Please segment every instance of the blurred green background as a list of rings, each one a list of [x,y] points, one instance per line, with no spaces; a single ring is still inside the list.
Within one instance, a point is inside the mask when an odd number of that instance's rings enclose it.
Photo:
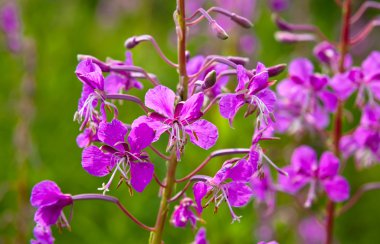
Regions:
[[[81,84],[74,75],[77,54],[90,54],[104,61],[108,57],[123,60],[125,50],[122,43],[132,35],[149,34],[154,36],[166,55],[175,61],[176,53],[172,13],[175,8],[175,1],[143,0],[139,1],[121,0],[96,1],[92,0],[19,0],[19,5],[23,24],[23,33],[31,50],[35,47],[35,52],[28,52],[28,60],[35,60],[35,68],[23,56],[10,53],[6,47],[5,38],[0,37],[0,155],[1,159],[0,182],[0,243],[26,243],[32,236],[34,210],[29,205],[30,190],[40,180],[49,179],[57,182],[63,192],[75,194],[96,192],[97,187],[107,180],[90,176],[81,167],[81,151],[74,140],[78,134],[78,124],[72,121],[81,89]],[[56,243],[146,243],[150,235],[135,225],[109,202],[75,202],[71,232],[65,229],[61,233],[53,226]],[[292,58],[300,56],[312,57],[313,44],[307,43],[292,45],[280,44],[275,41],[273,35],[276,29],[271,20],[271,14],[266,1],[261,0],[256,3],[253,19],[255,25],[253,29],[243,33],[255,36],[257,40],[254,53],[248,54],[253,68],[258,59],[268,66],[280,63],[288,63]],[[335,232],[339,243],[380,243],[379,223],[380,213],[378,202],[380,192],[375,191],[365,195],[351,211],[337,219]],[[255,229],[258,225],[260,213],[251,202],[246,208],[236,209],[236,213],[243,216],[240,223],[230,224],[231,218],[225,203],[214,216],[211,208],[206,210],[203,217],[206,221],[207,235],[210,243],[255,243],[259,241]],[[332,0],[294,0],[282,16],[294,22],[315,23],[333,40],[337,40],[339,32],[340,10]],[[308,213],[295,206],[292,197],[279,193],[277,199],[281,208],[273,217],[274,238],[281,243],[299,243],[296,222]],[[153,181],[143,194],[136,193],[131,198],[126,187],[112,188],[110,194],[118,196],[128,209],[145,223],[153,226],[159,204],[157,193],[158,188]],[[253,130],[251,123],[237,115],[235,130],[230,129],[226,120],[222,119],[217,110],[213,109],[206,118],[219,125],[220,138],[215,148],[248,147]],[[200,49],[204,53],[213,53],[218,50],[225,55],[240,54],[236,44],[242,31],[236,25],[228,41],[217,40],[204,23],[203,31],[190,37],[189,50],[195,56]],[[174,88],[177,80],[177,73],[162,61],[147,42],[133,49],[134,63],[155,74],[164,85]],[[293,148],[302,143],[309,144],[320,150],[325,150],[317,137],[306,138],[283,136],[281,141],[262,144],[273,160],[282,166],[288,163]],[[350,160],[344,174],[351,182],[352,193],[363,183],[379,180],[380,171],[379,166],[357,172]],[[178,177],[183,176],[206,157],[208,153],[190,145],[186,150],[178,171]],[[169,223],[166,227],[165,243],[190,243],[195,236],[191,229],[174,229]],[[356,61],[368,54],[376,45],[379,35],[373,34],[370,41],[354,49]],[[140,112],[138,107],[130,104],[122,104],[119,111],[121,118],[130,123]],[[223,162],[222,158],[213,160],[201,173],[213,175]],[[160,159],[152,156],[158,176],[163,179],[164,163]],[[323,211],[324,198],[311,211]],[[33,68],[26,76],[25,66]],[[144,82],[145,88],[151,88],[150,84]],[[139,91],[132,91],[137,95],[144,95]],[[346,125],[346,131],[354,125]]]

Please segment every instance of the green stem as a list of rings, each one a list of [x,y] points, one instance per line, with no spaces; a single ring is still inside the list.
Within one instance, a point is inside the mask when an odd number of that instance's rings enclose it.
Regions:
[[[176,153],[176,147],[174,147],[171,153],[170,158],[167,162],[167,171],[165,183],[166,188],[163,188],[162,196],[160,205],[156,220],[156,223],[154,229],[151,233],[150,240],[149,239],[150,244],[161,244],[163,237],[163,232],[166,222],[169,210],[169,199],[171,199],[173,190],[175,185],[175,177],[177,165],[178,163]],[[179,83],[178,90],[181,100],[183,101],[187,99],[188,87],[188,78],[186,68],[186,33],[185,10],[185,0],[177,0],[177,18],[178,28],[177,32],[178,38],[178,61]]]
[[[341,54],[339,62],[339,72],[342,73],[345,71],[344,62],[345,64],[345,58],[349,48],[350,38],[350,27],[351,5],[351,0],[345,0],[343,7],[343,13],[342,11],[343,19],[340,44],[340,54]],[[338,157],[340,157],[340,152],[339,145],[342,134],[342,127],[343,107],[344,105],[342,101],[339,101],[337,110],[334,116],[333,133],[333,148],[334,154]],[[335,203],[330,200],[328,200],[326,209],[327,213],[326,224],[326,244],[333,244],[333,233],[335,210]]]

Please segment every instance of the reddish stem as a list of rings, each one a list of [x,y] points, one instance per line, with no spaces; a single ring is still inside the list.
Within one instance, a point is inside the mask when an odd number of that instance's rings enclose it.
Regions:
[[[342,73],[345,71],[344,63],[346,55],[348,51],[349,45],[350,26],[351,4],[351,0],[345,0],[343,7],[343,21],[341,35],[340,46],[341,54],[339,62],[339,72]],[[334,153],[338,158],[340,155],[339,145],[342,134],[342,122],[343,102],[339,101],[338,107],[334,117],[333,132],[333,147]],[[335,210],[335,203],[330,200],[328,200],[326,209],[327,213],[326,224],[326,244],[332,244],[333,240],[334,214]]]

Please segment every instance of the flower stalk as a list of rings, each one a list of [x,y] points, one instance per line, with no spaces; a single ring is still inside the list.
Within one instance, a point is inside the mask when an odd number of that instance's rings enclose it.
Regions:
[[[341,55],[339,61],[339,72],[342,73],[345,71],[344,63],[347,52],[348,52],[350,40],[350,27],[351,5],[351,0],[346,0],[343,5],[342,11],[343,19],[341,35],[340,46]],[[339,146],[340,140],[342,136],[342,123],[343,109],[344,105],[342,101],[338,101],[338,107],[334,116],[333,127],[333,149],[334,153],[338,158],[340,155],[340,151]],[[326,244],[333,244],[333,233],[335,210],[335,203],[328,199],[327,205],[326,230]]]

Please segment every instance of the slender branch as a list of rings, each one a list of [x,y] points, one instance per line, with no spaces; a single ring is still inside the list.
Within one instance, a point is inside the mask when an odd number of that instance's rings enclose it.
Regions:
[[[134,222],[139,226],[144,229],[148,231],[154,231],[154,228],[150,227],[146,225],[141,222],[136,218],[120,203],[119,199],[114,197],[100,194],[81,194],[72,196],[73,201],[90,200],[99,200],[111,202],[117,205],[122,212],[126,215]]]
[[[170,158],[162,153],[157,149],[153,146],[151,145],[150,144],[149,148],[160,157],[165,160],[169,160]]]
[[[125,45],[129,49],[134,47],[138,44],[145,41],[149,41],[154,47],[157,52],[162,59],[171,66],[175,68],[178,68],[178,64],[176,64],[167,58],[161,49],[156,41],[152,36],[148,35],[142,35],[140,36],[135,36],[130,38],[126,40]]]
[[[342,25],[340,45],[340,52],[341,54],[339,62],[339,72],[342,73],[345,71],[344,63],[346,55],[348,51],[349,46],[350,30],[350,26],[351,4],[351,0],[345,0],[342,11],[343,24]],[[343,107],[344,105],[342,101],[339,101],[337,110],[335,114],[333,128],[334,131],[333,136],[333,149],[334,153],[338,158],[340,155],[340,150],[339,145],[342,134],[342,123]],[[330,200],[328,200],[326,208],[327,212],[326,221],[326,244],[333,244],[333,233],[335,210],[335,203]]]
[[[153,176],[158,185],[163,188],[166,188],[166,185],[161,182],[156,174],[154,172]]]
[[[238,154],[246,154],[250,152],[250,149],[242,148],[234,148],[230,149],[223,149],[212,152],[199,166],[190,173],[184,177],[176,180],[177,183],[183,182],[188,180],[196,174],[207,165],[207,164],[212,158],[220,156]]]
[[[143,74],[152,84],[156,86],[160,84],[159,83],[155,78],[157,77],[152,77],[142,68],[137,66],[129,65],[111,65],[110,68],[111,71],[124,71],[137,72]]]
[[[167,201],[169,202],[173,202],[177,200],[184,194],[191,184],[191,181],[188,181],[182,190],[179,192],[174,196]]]
[[[380,26],[380,18],[378,17],[373,19],[362,29],[362,31],[354,36],[350,41],[350,45],[355,45],[357,44],[366,38],[371,32],[375,27]]]
[[[211,101],[203,111],[203,114],[207,113],[215,103],[216,103],[226,94],[220,94],[218,95],[211,100]]]
[[[346,212],[355,205],[365,192],[373,190],[379,190],[380,188],[380,182],[376,182],[374,183],[368,183],[360,187],[359,189],[351,198],[339,211],[336,215],[338,216]]]
[[[133,102],[137,104],[143,109],[146,114],[147,112],[148,114],[149,110],[144,104],[138,97],[132,95],[122,94],[106,94],[106,99],[109,99],[124,100]]]
[[[380,9],[380,4],[379,2],[371,1],[365,1],[359,8],[356,12],[355,15],[354,13],[350,19],[350,23],[353,24],[359,20],[362,16],[369,8]]]

